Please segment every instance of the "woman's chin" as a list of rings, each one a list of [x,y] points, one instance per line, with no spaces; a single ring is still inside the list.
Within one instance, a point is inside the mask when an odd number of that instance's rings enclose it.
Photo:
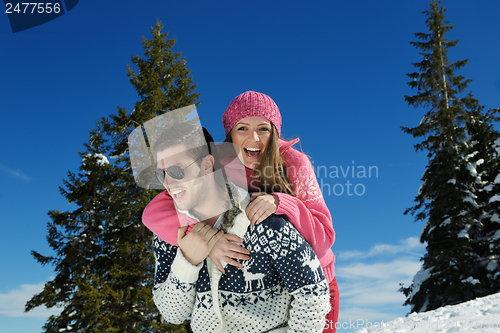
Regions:
[[[254,169],[258,168],[258,167],[260,163],[257,161],[244,161],[245,168],[246,167],[250,169]]]

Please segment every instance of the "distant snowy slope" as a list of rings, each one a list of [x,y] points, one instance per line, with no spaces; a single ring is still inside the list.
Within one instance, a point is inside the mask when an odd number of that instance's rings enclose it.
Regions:
[[[383,332],[391,333],[422,332],[450,333],[453,332],[472,332],[476,333],[493,332],[500,332],[500,293],[492,295],[456,305],[442,307],[435,310],[416,314],[411,314],[407,317],[397,319],[386,323],[382,322],[376,323],[364,322],[364,327],[354,333]]]

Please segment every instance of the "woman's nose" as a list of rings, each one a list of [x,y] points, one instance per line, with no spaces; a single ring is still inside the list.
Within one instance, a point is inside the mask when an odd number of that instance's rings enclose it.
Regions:
[[[259,135],[258,135],[257,131],[252,131],[252,139],[255,141],[259,141],[260,139]]]

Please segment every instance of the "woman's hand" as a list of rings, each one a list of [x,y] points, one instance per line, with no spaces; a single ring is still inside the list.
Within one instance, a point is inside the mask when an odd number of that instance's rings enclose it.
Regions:
[[[231,265],[240,268],[243,266],[238,262],[233,259],[239,259],[248,260],[249,258],[250,251],[238,245],[230,243],[231,242],[241,243],[244,240],[235,235],[229,234],[224,234],[217,242],[213,247],[209,255],[212,260],[218,269],[225,275],[225,271],[220,261],[221,260]]]
[[[196,266],[202,262],[209,254],[213,247],[224,234],[225,233],[202,222],[198,222],[187,235],[186,233],[188,226],[185,226],[178,229],[177,241],[184,257],[193,265]]]
[[[253,192],[250,200],[250,204],[247,206],[246,213],[252,227],[256,223],[260,223],[272,214],[276,212],[279,202],[278,196],[268,194],[264,192]]]

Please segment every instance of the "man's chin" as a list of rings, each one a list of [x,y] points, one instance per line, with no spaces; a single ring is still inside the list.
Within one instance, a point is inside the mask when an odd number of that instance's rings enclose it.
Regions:
[[[191,208],[188,203],[185,197],[183,195],[183,197],[179,199],[173,198],[174,204],[177,210],[186,211],[190,210]],[[182,200],[183,199],[185,200]]]
[[[184,211],[189,211],[190,209],[191,208],[186,205],[181,204],[183,203],[178,203],[174,201],[175,206],[176,210],[186,212]]]

